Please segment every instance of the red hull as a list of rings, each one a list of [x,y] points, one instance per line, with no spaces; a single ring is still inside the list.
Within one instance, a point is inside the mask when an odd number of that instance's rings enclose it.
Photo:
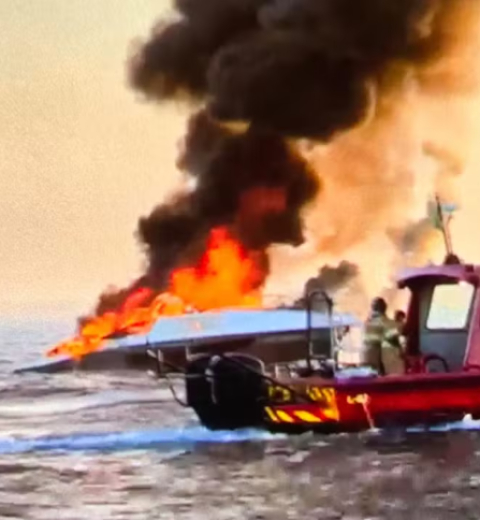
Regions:
[[[457,374],[431,374],[336,381],[332,384],[320,379],[305,379],[288,382],[290,387],[303,391],[317,399],[318,403],[306,403],[298,402],[291,404],[272,403],[265,409],[266,421],[273,429],[288,426],[309,430],[319,430],[332,429],[336,431],[347,431],[367,429],[373,427],[396,426],[456,420],[467,414],[480,415],[480,374],[455,373]]]

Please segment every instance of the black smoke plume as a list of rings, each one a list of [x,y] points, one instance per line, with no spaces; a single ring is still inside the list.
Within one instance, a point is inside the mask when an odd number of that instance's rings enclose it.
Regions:
[[[358,266],[348,261],[342,261],[336,267],[326,265],[319,269],[317,276],[310,278],[305,284],[303,294],[300,298],[295,301],[294,307],[303,308],[307,308],[307,297],[312,296],[312,304],[315,309],[327,310],[327,304],[324,298],[320,294],[313,296],[313,293],[319,291],[331,295],[343,287],[349,285],[352,281],[356,279],[359,274]]]
[[[196,183],[192,191],[180,194],[170,201],[157,207],[149,216],[141,219],[139,225],[140,240],[145,245],[150,262],[149,276],[152,283],[157,286],[164,286],[169,271],[172,267],[193,262],[203,250],[203,245],[210,229],[219,226],[229,226],[244,245],[253,250],[263,250],[274,242],[296,244],[303,241],[300,209],[315,196],[319,185],[318,178],[301,158],[293,152],[281,137],[270,132],[258,131],[253,127],[240,135],[218,127],[205,112],[201,111],[190,119],[183,155],[178,161]]]
[[[381,81],[389,66],[400,61],[420,65],[429,63],[440,53],[445,44],[445,20],[458,0],[178,0],[174,3],[181,16],[181,20],[160,26],[134,58],[131,73],[131,85],[151,99],[165,100],[186,95],[205,101],[208,111],[217,118],[225,121],[242,120],[282,135],[327,139],[342,130],[350,128],[363,118],[368,107],[368,84]]]
[[[157,24],[148,41],[139,47],[130,64],[130,82],[133,88],[152,101],[187,100],[198,110],[189,122],[184,152],[178,163],[195,181],[194,189],[166,202],[140,221],[138,235],[149,257],[148,283],[159,288],[164,286],[172,267],[193,261],[201,251],[208,232],[214,226],[229,225],[247,247],[264,251],[272,243],[300,244],[303,240],[301,209],[314,199],[321,186],[318,176],[329,172],[313,172],[286,141],[292,137],[326,141],[362,122],[383,93],[402,79],[391,70],[426,67],[441,53],[449,36],[446,30],[449,13],[461,0],[175,0],[174,5],[179,15],[176,19]],[[247,130],[234,132],[222,124],[241,121]]]
[[[359,273],[358,267],[350,262],[346,261],[342,261],[338,266],[334,267],[326,265],[319,269],[318,275],[308,280],[305,287],[306,294],[314,290],[321,289],[334,292],[346,284],[352,281]]]

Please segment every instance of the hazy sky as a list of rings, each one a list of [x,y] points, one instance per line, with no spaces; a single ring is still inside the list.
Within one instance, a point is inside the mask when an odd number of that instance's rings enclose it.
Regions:
[[[142,102],[126,85],[126,62],[133,39],[146,36],[156,19],[164,13],[170,2],[159,0],[10,0],[0,2],[0,195],[0,261],[1,275],[0,312],[25,307],[29,302],[45,306],[66,301],[78,307],[93,303],[99,291],[109,283],[128,283],[138,272],[142,258],[133,234],[139,216],[149,211],[178,180],[179,174],[175,170],[176,143],[183,130],[183,118],[172,108],[163,108]]]

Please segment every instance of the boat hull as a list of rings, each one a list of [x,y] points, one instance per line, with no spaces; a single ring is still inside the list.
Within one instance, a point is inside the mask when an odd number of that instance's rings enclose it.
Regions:
[[[305,395],[312,397],[310,402],[283,393],[283,398],[270,400],[264,409],[264,429],[277,432],[303,433],[309,431],[325,433],[356,432],[373,428],[406,427],[416,425],[431,425],[459,420],[469,413],[475,417],[480,416],[480,374],[455,373],[457,374],[427,374],[396,377],[381,377],[328,381],[315,378],[308,378],[282,382],[296,392],[298,396]]]
[[[168,348],[161,345],[149,345],[145,343],[134,345],[113,345],[86,355],[79,360],[64,358],[44,361],[16,369],[14,373],[47,373],[51,374],[68,372],[75,370],[92,372],[124,370],[133,371],[147,371],[156,369],[151,357],[147,354],[147,350],[160,350],[165,362],[162,370],[167,373],[181,373],[185,370],[187,363],[187,354],[186,349],[189,345]],[[209,353],[222,354],[226,352],[238,351],[260,358],[265,365],[293,363],[306,358],[309,349],[304,340],[304,334],[296,333],[280,336],[273,336],[274,342],[271,337],[249,338],[239,338],[234,340],[201,344],[194,347],[196,354]]]

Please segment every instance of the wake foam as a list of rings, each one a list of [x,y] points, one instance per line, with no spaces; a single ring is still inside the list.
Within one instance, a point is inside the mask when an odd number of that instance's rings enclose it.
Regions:
[[[163,402],[171,401],[169,391],[165,389],[157,389],[150,391],[126,391],[112,390],[100,392],[94,394],[78,396],[67,395],[60,397],[48,398],[44,398],[40,400],[24,399],[11,400],[7,403],[0,404],[0,418],[25,417],[43,416],[48,415],[68,414],[82,410],[125,405],[126,404],[139,404],[156,403],[160,404]]]
[[[211,431],[200,426],[196,427],[126,432],[98,433],[58,436],[46,436],[34,438],[0,438],[0,454],[14,454],[32,452],[58,451],[62,452],[69,451],[113,451],[139,449],[161,449],[162,451],[179,450],[187,451],[193,448],[198,444],[213,444],[236,443],[250,441],[265,441],[286,438],[282,435],[273,435],[260,430],[249,429],[233,431]]]

